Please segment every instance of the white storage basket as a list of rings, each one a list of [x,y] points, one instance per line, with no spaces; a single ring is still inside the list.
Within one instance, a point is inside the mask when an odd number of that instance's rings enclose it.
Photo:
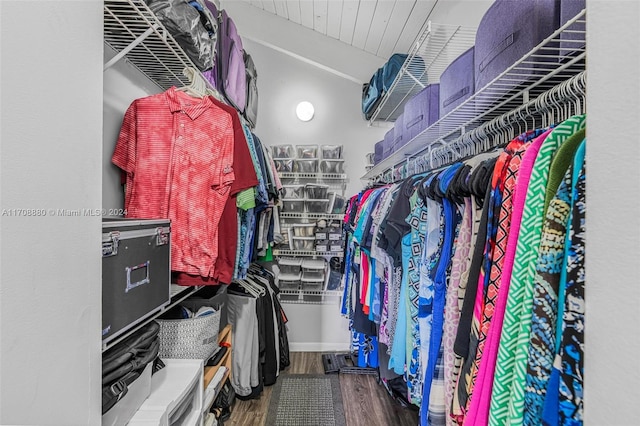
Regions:
[[[208,359],[214,352],[218,345],[218,336],[221,311],[218,310],[211,314],[199,317],[183,319],[159,319],[155,320],[160,324],[160,345],[159,356],[162,358],[179,359]]]

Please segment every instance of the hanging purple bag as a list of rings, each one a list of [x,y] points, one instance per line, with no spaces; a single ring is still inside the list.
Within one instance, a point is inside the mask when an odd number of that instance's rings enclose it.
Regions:
[[[219,15],[220,25],[220,31],[218,39],[219,44],[218,49],[219,86],[217,88],[222,91],[225,97],[238,111],[243,112],[245,108],[247,91],[246,86],[246,73],[243,52],[242,42],[235,25],[232,19],[228,16],[226,11],[222,10]]]

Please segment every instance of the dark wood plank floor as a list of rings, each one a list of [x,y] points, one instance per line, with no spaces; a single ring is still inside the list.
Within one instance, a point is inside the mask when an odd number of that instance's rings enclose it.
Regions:
[[[402,407],[394,402],[388,395],[383,386],[377,383],[376,377],[371,375],[356,375],[344,374],[339,376],[347,426],[415,426],[418,422],[417,413]],[[265,423],[271,396],[272,388],[268,386],[257,400],[245,401],[236,400],[230,420],[224,425],[243,426],[272,426]],[[293,352],[291,356],[291,364],[282,374],[324,374],[321,353],[315,352]]]

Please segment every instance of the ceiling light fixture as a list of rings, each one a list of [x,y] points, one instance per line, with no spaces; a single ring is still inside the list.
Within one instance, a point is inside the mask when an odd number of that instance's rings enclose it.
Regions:
[[[296,110],[296,114],[299,119],[304,122],[310,121],[314,116],[314,111],[315,113],[314,107],[310,102],[306,101],[302,101],[297,105]]]

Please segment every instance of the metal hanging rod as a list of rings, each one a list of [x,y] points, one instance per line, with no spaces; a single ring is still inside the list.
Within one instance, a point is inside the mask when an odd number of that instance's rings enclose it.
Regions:
[[[585,112],[586,102],[586,71],[583,71],[543,93],[534,99],[515,109],[490,120],[451,141],[447,142],[440,140],[431,145],[426,153],[407,160],[406,164],[400,165],[382,176],[380,180],[387,182],[397,181],[416,173],[422,173],[451,164],[464,158],[486,152],[507,143],[519,134],[537,127],[547,127],[554,123],[563,121],[576,114],[581,114]]]

